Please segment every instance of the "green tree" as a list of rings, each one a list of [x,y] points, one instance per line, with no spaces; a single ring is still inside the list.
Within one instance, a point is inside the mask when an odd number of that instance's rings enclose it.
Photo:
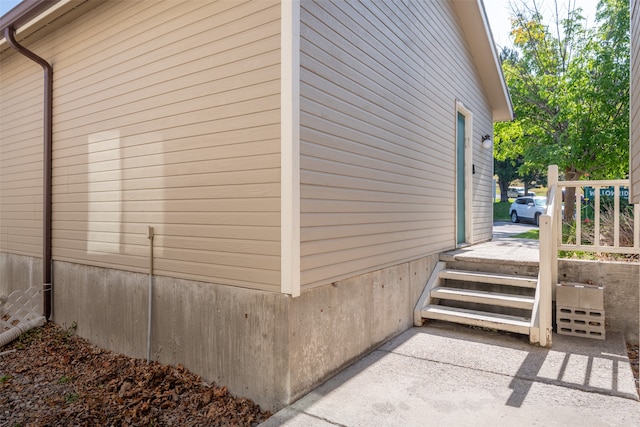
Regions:
[[[501,193],[501,202],[508,201],[506,193],[510,185],[514,180],[519,179],[523,182],[526,194],[533,183],[546,183],[546,169],[535,163],[525,161],[523,154],[523,150],[524,144],[520,143],[524,137],[523,130],[518,122],[501,122],[494,125],[494,138],[495,144],[494,171],[498,178],[498,183]],[[504,62],[508,57],[514,57],[515,53],[506,49],[501,53],[501,58]]]
[[[536,0],[512,4],[512,39],[514,48],[502,52],[503,70],[512,98],[516,118],[513,122],[496,124],[495,139],[505,142],[496,146],[496,159],[523,157],[525,171],[544,170],[550,164],[557,164],[567,180],[576,180],[586,176],[598,179],[625,176],[628,170],[629,42],[629,0],[601,0],[598,7],[596,28],[585,28],[581,9],[570,2],[566,11],[561,12],[556,1],[554,23],[547,26],[540,10],[540,2]],[[573,195],[568,193],[565,208],[565,218],[573,218]]]
[[[520,168],[519,173],[520,178],[524,185],[526,193],[536,184],[542,185],[546,185],[547,181],[546,171],[537,168],[533,169],[528,169],[526,164],[523,163],[522,167]]]
[[[519,177],[518,171],[519,165],[516,160],[511,159],[499,160],[494,157],[494,171],[498,178],[498,185],[500,189],[500,202],[508,202],[508,189],[511,183]]]

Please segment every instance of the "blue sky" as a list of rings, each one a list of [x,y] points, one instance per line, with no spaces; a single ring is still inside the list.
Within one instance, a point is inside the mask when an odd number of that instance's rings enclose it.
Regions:
[[[10,10],[17,4],[22,0],[0,0],[0,16],[3,15]]]
[[[508,44],[509,39],[510,25],[508,8],[509,0],[484,0],[485,7],[490,23],[495,42],[500,46],[504,46]],[[587,18],[589,18],[589,24],[592,25],[595,17],[595,11],[598,0],[580,0],[579,4],[583,9]],[[0,16],[8,11],[22,0],[0,0]],[[554,0],[539,0],[543,11],[548,17],[551,12],[551,6]],[[567,0],[558,0],[561,6],[565,4]]]

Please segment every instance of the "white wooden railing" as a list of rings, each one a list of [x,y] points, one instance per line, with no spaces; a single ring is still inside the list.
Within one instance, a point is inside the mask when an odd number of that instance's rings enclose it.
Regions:
[[[557,260],[558,252],[557,248],[558,222],[559,203],[558,198],[558,169],[556,165],[549,166],[548,177],[549,188],[547,196],[547,212],[539,217],[539,271],[531,322],[530,337],[530,342],[537,343],[545,347],[552,347],[552,300],[553,284],[557,282]]]
[[[628,223],[625,224],[627,234],[633,233],[632,244],[621,242],[622,223],[621,219],[628,218],[621,210],[622,189],[626,193],[624,198],[628,198],[629,179],[621,180],[593,181],[558,181],[557,185],[558,189],[575,188],[575,230],[572,236],[574,243],[562,242],[562,236],[558,235],[558,250],[628,254],[640,254],[640,204],[633,205],[633,226],[631,231]],[[591,187],[593,191],[593,218],[582,218],[584,205],[582,201],[583,187]],[[602,211],[601,194],[602,190],[613,194],[613,212],[609,212],[606,218],[602,218]],[[587,243],[583,241],[583,225],[587,221],[593,222],[593,230],[591,242]],[[603,224],[608,230],[613,231],[612,241],[606,241],[602,235],[602,228]],[[625,205],[625,210],[629,209]]]
[[[621,219],[626,217],[621,215],[621,189],[629,189],[629,180],[569,181],[559,181],[558,176],[558,166],[550,165],[548,171],[547,213],[540,217],[540,241],[540,265],[530,333],[530,341],[551,348],[552,340],[552,300],[554,288],[558,281],[558,250],[572,251],[629,254],[640,254],[640,204],[633,205],[633,244],[621,245]],[[570,239],[563,242],[563,226],[562,193],[568,188],[575,188],[575,203],[574,232]],[[583,241],[583,194],[585,187],[591,187],[593,191],[593,219],[586,219],[593,222],[593,236],[591,244]],[[613,193],[613,213],[604,223],[601,213],[601,189]],[[614,232],[612,241],[603,241],[601,234],[603,225]],[[626,224],[628,234],[630,226]]]

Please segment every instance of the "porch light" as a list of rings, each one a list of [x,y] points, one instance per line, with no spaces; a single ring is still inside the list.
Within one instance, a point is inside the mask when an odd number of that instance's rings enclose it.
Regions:
[[[490,149],[492,146],[492,142],[491,137],[489,134],[485,134],[487,135],[482,136],[481,143],[483,148],[488,149]]]

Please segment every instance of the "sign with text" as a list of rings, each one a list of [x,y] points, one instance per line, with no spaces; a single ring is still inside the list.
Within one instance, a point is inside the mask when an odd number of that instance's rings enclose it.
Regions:
[[[607,197],[614,198],[614,186],[608,187],[600,187],[600,197]],[[588,199],[595,199],[595,188],[588,186],[584,186],[584,197]],[[620,187],[620,199],[628,199],[629,195],[629,189],[626,187]]]

